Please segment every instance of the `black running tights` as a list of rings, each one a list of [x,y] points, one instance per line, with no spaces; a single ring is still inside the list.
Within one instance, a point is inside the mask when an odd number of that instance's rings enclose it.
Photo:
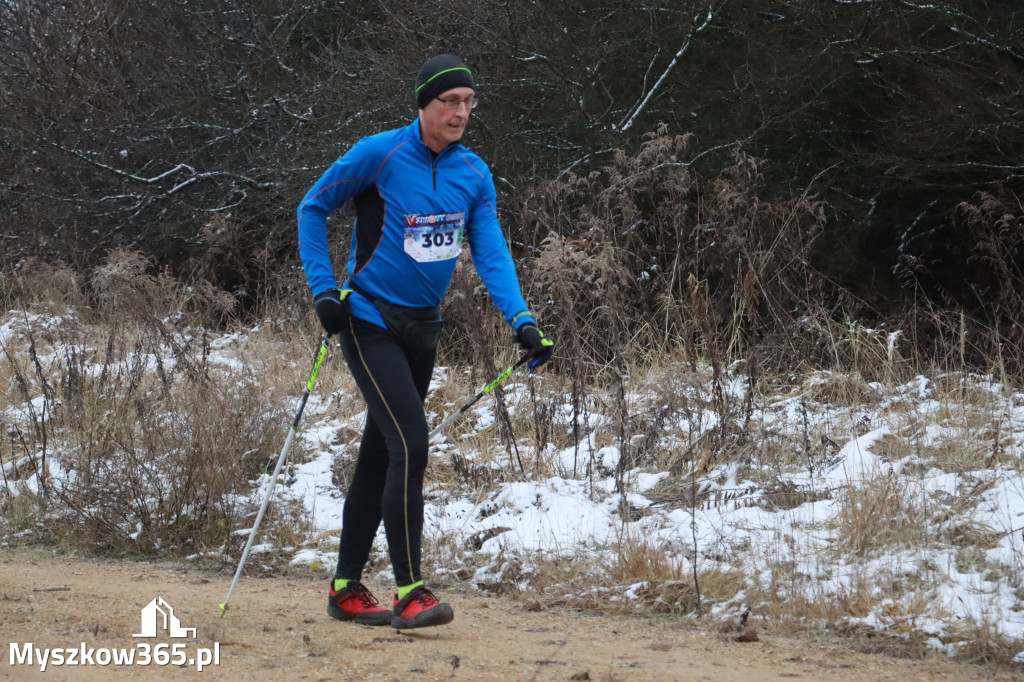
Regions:
[[[343,521],[336,578],[360,579],[381,519],[384,523],[389,553],[397,584],[402,587],[420,581],[421,539],[423,524],[423,479],[428,453],[428,429],[423,407],[436,356],[436,349],[414,350],[405,349],[391,331],[353,316],[351,330],[340,334],[340,344],[348,366],[367,404],[368,412],[355,469],[343,507]]]

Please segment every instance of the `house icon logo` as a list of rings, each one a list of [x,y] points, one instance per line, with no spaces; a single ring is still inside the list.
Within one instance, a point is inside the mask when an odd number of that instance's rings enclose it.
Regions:
[[[156,637],[159,628],[168,632],[169,636],[173,638],[185,638],[191,633],[192,639],[196,638],[196,628],[186,628],[182,627],[178,618],[174,616],[172,607],[161,597],[157,597],[141,610],[141,633],[131,635],[135,637]]]

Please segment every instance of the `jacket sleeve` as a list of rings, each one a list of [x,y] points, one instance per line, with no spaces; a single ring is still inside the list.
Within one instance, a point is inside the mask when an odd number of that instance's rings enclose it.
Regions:
[[[467,230],[472,260],[494,303],[504,315],[507,322],[517,328],[527,322],[535,322],[522,295],[514,264],[498,219],[496,209],[496,193],[491,174],[484,164],[480,163],[482,177],[479,194],[471,209]]]
[[[328,215],[347,201],[373,184],[379,162],[370,139],[363,138],[331,166],[306,194],[297,211],[299,251],[308,283],[314,296],[326,290],[338,287],[329,253],[326,223]]]

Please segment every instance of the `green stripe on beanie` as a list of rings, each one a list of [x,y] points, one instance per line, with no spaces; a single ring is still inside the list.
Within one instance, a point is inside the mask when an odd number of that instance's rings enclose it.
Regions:
[[[455,68],[445,70],[438,73],[431,77],[424,83],[417,88],[417,92],[422,88],[426,86],[435,79],[451,72],[460,70],[468,72],[471,74],[470,70],[466,67],[453,67]]]
[[[437,96],[451,89],[459,87],[468,87],[476,90],[476,85],[472,73],[466,64],[453,54],[442,54],[427,60],[420,69],[416,78],[415,89],[418,108],[424,108]]]

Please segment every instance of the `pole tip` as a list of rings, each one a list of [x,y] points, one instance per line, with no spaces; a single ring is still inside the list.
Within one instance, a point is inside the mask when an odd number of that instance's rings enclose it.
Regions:
[[[227,604],[223,603],[221,603],[220,605],[219,603],[220,611],[220,617],[223,618],[226,613],[227,608]]]

